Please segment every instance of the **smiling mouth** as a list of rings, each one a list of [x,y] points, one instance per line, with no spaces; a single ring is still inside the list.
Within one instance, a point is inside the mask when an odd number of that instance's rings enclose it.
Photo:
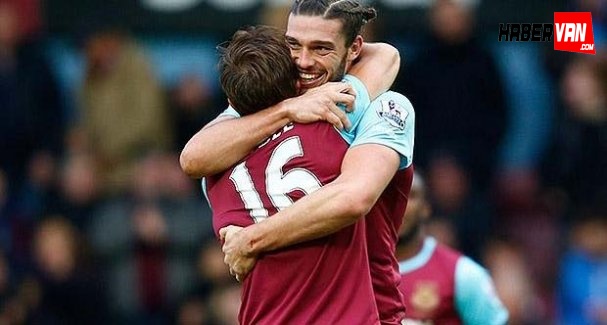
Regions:
[[[308,73],[300,72],[299,75],[301,86],[308,88],[314,86],[318,86],[318,84],[321,80],[324,74],[320,73]]]

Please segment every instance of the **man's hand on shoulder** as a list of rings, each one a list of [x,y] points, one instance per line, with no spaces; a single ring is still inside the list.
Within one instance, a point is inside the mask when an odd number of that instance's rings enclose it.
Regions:
[[[305,93],[297,97],[285,100],[282,104],[285,105],[288,118],[293,122],[304,123],[310,123],[320,121],[326,121],[332,124],[339,129],[350,128],[351,125],[344,111],[338,107],[338,103],[345,106],[348,111],[352,111],[354,105],[355,97],[354,91],[349,83],[341,82],[330,82],[309,90]]]
[[[222,249],[224,256],[224,263],[229,266],[230,274],[235,277],[238,282],[241,282],[250,272],[254,266],[257,260],[257,256],[247,251],[249,241],[244,228],[230,225],[219,230],[220,237],[224,242]]]

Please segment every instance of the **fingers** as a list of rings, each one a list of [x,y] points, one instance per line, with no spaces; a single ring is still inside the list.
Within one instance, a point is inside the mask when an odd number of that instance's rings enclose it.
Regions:
[[[324,118],[326,121],[330,123],[338,129],[343,131],[344,125],[342,121],[337,115],[330,111],[329,110],[326,114],[326,115]]]
[[[338,90],[341,92],[331,92],[327,93],[328,99],[324,104],[328,110],[323,114],[323,118],[327,121],[332,124],[340,130],[344,128],[349,129],[351,128],[351,123],[346,114],[343,108],[350,113],[353,109],[355,98],[356,97],[347,92],[352,87],[344,83],[335,83],[335,85],[331,85],[334,90]]]
[[[329,96],[332,102],[341,104],[341,105],[345,106],[346,111],[351,112],[353,111],[353,109],[356,97],[350,94],[342,93],[333,93],[329,95]]]
[[[230,268],[229,269],[230,275],[234,277],[239,283],[244,279],[244,276],[236,272],[234,269]]]
[[[305,94],[290,101],[287,111],[290,120],[299,123],[309,123],[321,120],[327,121],[340,130],[351,128],[351,124],[345,111],[352,112],[354,104],[356,98],[352,86],[347,83],[339,82],[331,82],[314,89]],[[229,240],[229,231],[223,232],[225,240]]]
[[[331,100],[335,103],[340,103],[345,105],[347,111],[349,112],[353,111],[354,103],[356,98],[356,94],[354,90],[350,84],[343,82],[331,82],[331,83],[324,84],[328,86],[324,89]]]
[[[219,230],[219,234],[220,238],[222,241],[225,240],[225,236],[227,232],[227,228],[229,227],[224,227]]]
[[[345,127],[347,129],[351,128],[351,123],[348,118],[345,112],[336,105],[337,104],[332,103],[331,105],[328,105],[328,109],[326,112],[324,117],[326,121],[332,124],[337,128],[341,130]]]
[[[318,89],[320,91],[325,90],[335,92],[343,93],[347,93],[355,96],[355,92],[353,88],[349,83],[345,82],[328,82],[323,85],[319,86]]]
[[[225,241],[227,237],[241,230],[243,228],[238,226],[229,225],[229,226],[224,227],[219,230],[220,239]]]

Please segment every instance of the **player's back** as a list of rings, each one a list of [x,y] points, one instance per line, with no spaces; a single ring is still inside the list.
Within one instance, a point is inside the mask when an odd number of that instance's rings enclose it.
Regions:
[[[373,324],[378,322],[377,310],[373,296],[365,238],[365,221],[362,220],[329,236],[262,255],[251,272],[243,281],[242,305],[238,321],[244,324]],[[213,212],[213,223],[216,233],[221,228],[228,225],[248,226],[254,222],[260,222],[307,194],[334,180],[339,174],[343,158],[348,147],[333,127],[326,123],[288,125],[261,145],[242,162],[223,174],[207,179],[207,189]]]

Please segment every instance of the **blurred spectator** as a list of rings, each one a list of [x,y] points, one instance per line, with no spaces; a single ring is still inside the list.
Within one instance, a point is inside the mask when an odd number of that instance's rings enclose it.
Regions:
[[[204,295],[208,294],[214,287],[219,287],[227,285],[234,282],[233,276],[230,276],[228,267],[223,262],[224,257],[219,243],[214,239],[209,240],[201,247],[197,262],[197,267],[199,280],[202,285],[203,289],[208,291],[205,293],[200,292]]]
[[[550,183],[564,189],[573,203],[572,209],[581,206],[592,205],[596,202],[604,201],[607,196],[607,137],[607,61],[599,57],[595,58],[579,57],[574,60],[566,68],[561,84],[561,91],[565,108],[555,137],[551,154],[547,160],[545,175]]]
[[[23,35],[23,37],[30,38],[38,36],[40,34],[42,25],[40,14],[40,0],[2,0],[2,2],[8,3],[14,8],[18,18],[18,26],[19,34]]]
[[[179,325],[194,325],[209,324],[209,319],[207,306],[203,300],[197,297],[191,297],[184,301],[180,306],[178,310],[175,323]]]
[[[281,29],[285,29],[287,25],[287,20],[291,9],[292,1],[288,0],[268,0],[264,2],[264,6],[262,12],[261,11],[260,23],[264,25],[274,26]]]
[[[10,248],[11,238],[12,236],[11,231],[11,227],[9,217],[8,206],[8,200],[7,185],[6,178],[4,173],[0,168],[0,247],[3,247],[5,254]]]
[[[464,166],[472,181],[471,186],[484,189],[488,184],[494,168],[498,148],[502,140],[506,116],[501,79],[498,73],[493,58],[481,46],[473,34],[474,24],[474,10],[467,2],[454,0],[438,0],[433,5],[429,13],[432,34],[429,48],[421,53],[403,72],[404,84],[397,84],[398,89],[408,96],[416,108],[418,131],[416,135],[415,158],[417,166],[428,167],[431,158],[437,151],[448,150],[469,158],[468,165]]]
[[[455,248],[459,249],[465,254],[479,262],[480,250],[491,235],[494,216],[490,207],[485,200],[472,185],[468,170],[464,169],[460,160],[451,154],[444,153],[430,160],[428,172],[428,184],[430,200],[434,209],[434,214],[439,220],[443,219],[447,221],[447,225],[451,224],[455,233]],[[438,240],[441,241],[441,235]]]
[[[14,267],[18,269],[22,272],[27,271],[31,266],[32,259],[31,254],[34,233],[38,223],[43,217],[56,196],[56,190],[55,186],[56,176],[56,162],[53,156],[46,152],[34,155],[27,165],[27,173],[18,191],[9,203],[8,218],[11,231],[11,240],[9,254]]]
[[[214,291],[210,299],[211,323],[219,325],[227,325],[238,324],[238,315],[240,308],[241,287],[235,284],[227,285]]]
[[[5,256],[3,251],[0,251],[0,301],[3,302],[8,298],[10,283],[10,275],[8,262]],[[0,310],[2,307],[0,304]]]
[[[571,231],[569,247],[561,262],[558,296],[559,300],[559,324],[571,324],[590,325],[607,324],[607,210],[586,211],[582,214]]]
[[[81,231],[85,229],[100,200],[98,178],[95,163],[90,155],[82,153],[80,154],[71,154],[66,157],[60,172],[59,179],[58,190],[49,207],[47,214],[59,214],[64,216]]]
[[[35,247],[34,254],[37,265],[40,272],[39,283],[41,293],[39,305],[34,312],[34,322],[42,322],[52,324],[105,324],[106,310],[104,306],[106,300],[103,293],[103,285],[95,275],[93,269],[87,268],[83,262],[83,244],[77,231],[67,220],[60,218],[51,218],[42,222],[38,228],[35,237]]]
[[[63,112],[56,82],[44,53],[43,44],[38,41],[24,38],[19,27],[19,16],[16,10],[16,1],[0,1],[0,152],[6,153],[0,156],[0,168],[5,171],[10,185],[9,192],[14,194],[20,187],[27,171],[26,169],[30,160],[35,162],[48,158],[53,159],[61,150],[64,129]]]
[[[538,301],[535,292],[534,284],[527,266],[528,265],[520,249],[515,245],[508,242],[498,241],[493,241],[486,246],[483,259],[488,270],[492,274],[497,293],[509,312],[509,324],[514,325],[528,325],[535,324],[539,325],[548,323],[546,316],[546,312]]]
[[[174,150],[181,151],[189,139],[205,125],[213,119],[225,108],[218,105],[215,100],[213,92],[207,84],[197,76],[193,75],[184,75],[173,90],[171,99],[172,103],[171,113],[173,117],[176,136]]]
[[[220,324],[217,320],[214,323],[212,318],[217,319],[217,311],[212,310],[219,307],[213,305],[213,296],[217,296],[223,289],[230,286],[235,281],[229,274],[228,268],[223,262],[224,257],[219,244],[214,237],[206,239],[200,249],[196,261],[196,277],[191,286],[187,299],[184,300],[178,309],[177,320],[179,324],[195,324],[195,319],[205,318],[205,323],[214,324]],[[238,308],[234,312],[238,315]]]
[[[0,306],[0,323],[5,324],[24,324],[31,319],[29,311],[29,306],[23,297],[22,291],[16,294],[5,298],[8,298],[2,301],[3,305]]]
[[[179,167],[175,156],[152,154],[147,156],[138,163],[136,169],[137,173],[130,178],[131,190],[128,196],[123,196],[107,200],[95,213],[89,231],[93,246],[103,259],[106,270],[111,305],[114,321],[131,322],[168,322],[173,308],[181,301],[194,280],[193,265],[195,248],[210,230],[210,211],[193,195],[191,182],[180,172],[175,172]]]
[[[132,39],[116,28],[103,26],[94,31],[86,38],[84,46],[87,66],[82,92],[83,107],[84,111],[82,124],[93,152],[100,163],[100,171],[104,188],[110,193],[123,192],[126,188],[135,163],[142,155],[149,151],[167,148],[171,140],[170,128],[162,91],[144,54]]]
[[[581,11],[586,12],[588,11],[592,13],[592,21],[594,36],[595,44],[604,44],[607,39],[607,4],[602,0],[572,0],[574,7],[574,11]],[[605,49],[604,48],[599,48],[596,50],[604,53]]]

